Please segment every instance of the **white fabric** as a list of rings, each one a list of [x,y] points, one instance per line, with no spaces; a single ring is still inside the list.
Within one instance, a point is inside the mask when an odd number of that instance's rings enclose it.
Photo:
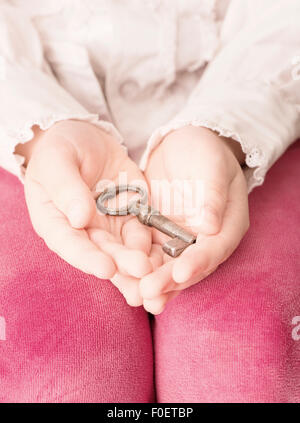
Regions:
[[[291,143],[300,135],[300,0],[87,0],[0,0],[0,165],[21,177],[23,158],[13,153],[17,144],[31,139],[33,124],[45,129],[60,120],[71,119],[88,120],[113,133],[126,144],[130,155],[144,170],[150,152],[170,130],[189,124],[205,126],[240,142],[246,155],[246,174],[250,190],[263,182],[266,172]]]

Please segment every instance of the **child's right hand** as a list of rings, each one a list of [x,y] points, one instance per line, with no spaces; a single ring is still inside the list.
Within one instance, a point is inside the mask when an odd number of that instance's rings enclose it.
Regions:
[[[85,272],[103,279],[111,278],[131,305],[142,305],[142,300],[139,294],[138,282],[141,277],[152,271],[150,254],[151,248],[151,234],[148,228],[140,223],[134,216],[103,216],[96,212],[95,200],[92,191],[100,180],[117,181],[119,172],[127,172],[128,183],[132,180],[143,180],[143,176],[136,165],[129,159],[126,152],[114,138],[94,125],[85,122],[69,120],[58,123],[46,131],[37,131],[33,141],[17,147],[16,152],[25,156],[28,163],[25,178],[25,195],[33,227],[44,240],[48,247],[73,266]]]

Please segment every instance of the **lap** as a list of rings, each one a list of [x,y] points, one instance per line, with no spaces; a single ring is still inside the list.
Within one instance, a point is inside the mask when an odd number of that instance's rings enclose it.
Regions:
[[[292,338],[293,318],[300,315],[300,286],[299,282],[300,266],[300,233],[299,226],[300,204],[299,200],[300,160],[300,142],[298,142],[279,160],[269,173],[264,185],[250,194],[250,212],[251,228],[234,255],[206,280],[185,291],[168,305],[165,312],[155,318],[154,333],[157,397],[159,401],[198,401],[202,402],[229,401],[278,402],[300,401],[300,342]]]
[[[279,161],[270,172],[263,187],[256,189],[250,196],[251,229],[234,255],[206,280],[185,291],[169,305],[164,313],[155,319],[154,334],[157,397],[160,402],[175,401],[245,401],[280,402],[299,401],[300,374],[299,370],[300,342],[292,338],[292,319],[300,313],[300,287],[299,282],[300,264],[298,223],[300,211],[298,182],[300,178],[300,146],[298,141]],[[57,402],[80,401],[106,402],[113,401],[153,401],[152,368],[152,345],[148,317],[142,308],[135,309],[128,306],[110,281],[102,281],[78,271],[64,262],[48,249],[32,230],[24,201],[22,185],[13,177],[0,169],[0,186],[2,201],[0,205],[0,347],[0,401],[52,401]],[[5,342],[3,338],[3,320],[6,324]]]
[[[2,200],[0,206],[0,312],[2,327],[2,340],[0,337],[0,402],[69,402],[73,401],[86,402],[107,402],[112,401],[123,402],[146,402],[153,400],[152,365],[152,343],[148,317],[143,308],[130,308],[111,282],[98,279],[74,269],[49,250],[44,243],[33,231],[25,205],[22,186],[15,177],[0,169],[0,188]],[[3,331],[4,321],[6,326],[4,335]]]

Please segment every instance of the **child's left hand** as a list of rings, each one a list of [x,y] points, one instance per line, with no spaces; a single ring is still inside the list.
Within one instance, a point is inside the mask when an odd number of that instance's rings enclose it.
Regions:
[[[240,165],[244,161],[244,156],[237,142],[219,136],[214,132],[204,128],[188,126],[170,133],[151,154],[145,174],[150,187],[152,180],[166,180],[170,182],[176,179],[190,181],[200,180],[204,187],[204,198],[201,210],[198,215],[192,216],[193,220],[191,225],[191,216],[185,215],[171,217],[176,221],[197,235],[197,242],[190,246],[178,257],[174,260],[164,254],[164,264],[160,266],[153,272],[142,278],[140,285],[141,294],[144,299],[143,303],[146,310],[154,314],[158,314],[163,311],[167,302],[179,294],[181,290],[187,288],[203,279],[212,272],[233,253],[249,227],[248,200],[246,181]],[[154,229],[153,234],[155,243],[163,244],[169,238]],[[157,192],[151,191],[152,204],[156,202]]]

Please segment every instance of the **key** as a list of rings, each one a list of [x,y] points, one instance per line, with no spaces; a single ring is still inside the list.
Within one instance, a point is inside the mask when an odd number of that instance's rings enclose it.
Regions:
[[[173,257],[177,257],[190,245],[196,242],[196,237],[183,228],[178,225],[147,204],[147,192],[141,187],[134,185],[121,185],[112,188],[108,188],[100,194],[96,201],[97,207],[102,213],[112,215],[112,216],[134,214],[141,223],[150,227],[153,227],[172,238],[162,246],[164,252]],[[115,197],[122,192],[137,192],[140,196],[139,200],[130,201],[126,207],[117,208],[105,207],[104,202]]]
[[[148,205],[137,206],[138,213],[135,212],[131,214],[135,214],[140,222],[148,226],[153,227],[171,237],[172,239],[164,244],[162,248],[164,252],[173,257],[177,257],[190,245],[196,242],[196,237],[163,215],[159,212]]]

